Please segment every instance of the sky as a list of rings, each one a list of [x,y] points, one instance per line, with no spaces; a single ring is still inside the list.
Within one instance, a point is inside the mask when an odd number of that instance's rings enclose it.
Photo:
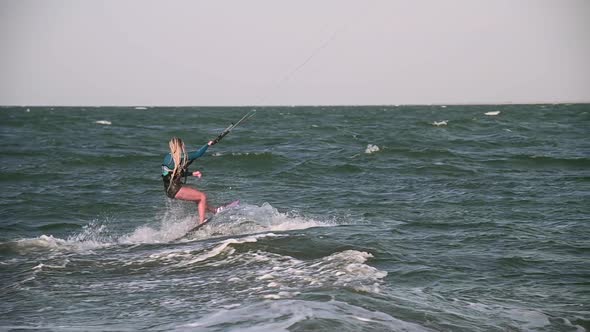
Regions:
[[[47,106],[248,106],[271,105],[357,105],[540,103],[590,102],[590,0],[574,0],[264,0],[156,1],[150,0],[0,0],[0,105]]]

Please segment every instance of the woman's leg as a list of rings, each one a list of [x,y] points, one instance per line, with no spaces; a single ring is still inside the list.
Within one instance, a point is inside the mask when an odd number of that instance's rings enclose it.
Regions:
[[[194,188],[183,185],[177,193],[175,197],[177,199],[196,202],[198,206],[199,219],[199,223],[201,223],[205,220],[206,216],[206,211],[214,212],[216,210],[212,207],[209,207],[207,203],[207,198],[206,194]]]

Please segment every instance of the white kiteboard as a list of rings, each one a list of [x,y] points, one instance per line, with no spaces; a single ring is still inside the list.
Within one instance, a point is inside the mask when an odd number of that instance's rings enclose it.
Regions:
[[[239,206],[240,201],[238,199],[227,204],[222,205],[217,208],[215,214],[207,218],[201,223],[197,225],[189,230],[182,236],[176,239],[177,240],[184,238],[194,233],[207,224],[219,213],[228,209],[231,208]]]

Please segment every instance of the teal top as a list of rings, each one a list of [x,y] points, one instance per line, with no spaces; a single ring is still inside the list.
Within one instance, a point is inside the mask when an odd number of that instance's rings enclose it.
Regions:
[[[174,170],[175,164],[171,154],[169,152],[164,158],[164,160],[162,164],[162,176],[166,176]],[[189,152],[188,155],[188,161],[189,163],[198,158],[202,156],[207,150],[209,146],[210,145],[206,144],[199,149],[200,150]],[[192,175],[190,173],[186,175]]]

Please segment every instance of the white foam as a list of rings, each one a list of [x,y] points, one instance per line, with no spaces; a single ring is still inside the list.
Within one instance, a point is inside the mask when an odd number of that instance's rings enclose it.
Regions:
[[[36,238],[23,239],[14,241],[16,248],[23,251],[40,249],[74,251],[78,252],[124,244],[147,244],[168,243],[181,237],[197,224],[196,212],[191,204],[190,209],[186,204],[179,203],[171,205],[165,214],[155,223],[140,226],[129,233],[121,235],[113,235],[108,228],[108,223],[94,221],[83,228],[82,232],[73,235],[65,239],[57,238],[50,235],[42,235]],[[279,212],[271,204],[266,203],[261,206],[244,204],[239,207],[230,209],[219,214],[214,221],[189,238],[179,241],[188,242],[216,237],[232,237],[221,244],[213,251],[200,258],[190,255],[186,258],[197,262],[216,256],[223,252],[228,245],[249,242],[255,242],[262,237],[283,236],[272,233],[306,229],[313,227],[324,227],[336,225],[332,222],[324,222]]]
[[[242,279],[228,281],[237,284],[248,283],[249,290],[253,295],[257,294],[262,297],[275,299],[293,296],[293,290],[314,287],[349,287],[359,291],[371,293],[380,293],[379,287],[387,273],[365,264],[372,255],[368,253],[354,250],[348,250],[310,261],[302,261],[292,257],[271,253],[259,251],[255,254],[265,256],[264,260],[257,259],[249,252],[240,254],[224,259],[223,263],[235,267],[235,263],[245,268],[238,271]]]
[[[74,251],[82,251],[100,248],[110,245],[110,244],[92,240],[81,241],[69,239],[67,240],[56,238],[51,235],[42,235],[36,238],[22,239],[16,241],[17,248],[27,251],[28,250],[40,249]]]
[[[448,122],[448,120],[443,120],[441,121],[435,121],[431,124],[434,126],[447,126]]]
[[[275,294],[268,294],[263,296],[263,298],[267,299],[276,300],[281,299],[292,298],[300,294],[300,292],[293,292],[281,291]]]
[[[312,320],[337,322],[351,330],[402,331],[434,331],[414,323],[401,320],[386,313],[367,309],[344,302],[334,300],[326,301],[310,301],[290,299],[283,299],[283,296],[290,297],[294,295],[287,292],[273,294],[269,294],[264,297],[269,300],[228,308],[222,308],[201,316],[196,321],[178,326],[180,330],[197,327],[201,330],[215,329],[221,326],[231,326],[233,331],[249,332],[268,331],[290,331],[297,323]],[[281,301],[272,301],[281,299]]]
[[[284,231],[321,226],[325,226],[329,224],[296,217],[290,217],[279,212],[269,204],[264,204],[260,207],[254,205],[242,204],[241,206],[228,210],[216,216],[216,220],[202,228],[196,233],[181,241],[191,241],[214,237],[243,235],[262,232]],[[136,229],[130,234],[118,238],[118,243],[156,243],[169,242],[182,236],[197,223],[196,216],[194,210],[189,208],[183,209],[182,206],[186,207],[186,204],[179,203],[173,205],[162,219],[159,224],[151,226],[143,226]],[[234,241],[250,241],[254,237],[250,237]],[[262,236],[273,236],[270,232]],[[262,235],[256,235],[255,239]]]
[[[366,318],[363,317],[351,316],[355,319],[365,322],[373,322],[373,320]]]
[[[216,256],[220,254],[225,251],[229,255],[236,251],[229,246],[232,244],[238,244],[252,242],[257,242],[258,235],[253,237],[250,237],[242,239],[228,239],[223,241],[212,249],[207,251],[206,252],[195,257],[188,261],[179,264],[179,266],[185,266],[194,264],[208,259]]]
[[[145,255],[133,261],[129,261],[124,265],[147,264],[157,262],[168,264],[174,267],[184,267],[207,261],[212,258],[222,255],[227,256],[231,256],[235,251],[232,245],[237,244],[257,242],[261,238],[278,236],[272,233],[258,234],[241,238],[235,238],[225,239],[217,243],[211,248],[201,243],[192,244],[188,249],[185,246],[158,252],[150,255],[146,258]],[[225,260],[217,260],[207,263],[213,266],[221,265],[228,260],[226,256]],[[241,281],[241,278],[237,278],[227,281],[237,282]]]
[[[540,329],[551,324],[547,315],[537,311],[521,309],[511,309],[509,313],[510,318],[523,323],[523,326],[526,330],[535,331]]]
[[[270,294],[262,296],[266,299],[280,299],[281,297],[277,294]]]
[[[121,236],[117,239],[117,243],[126,244],[153,243],[165,243],[176,239],[184,235],[198,223],[196,212],[193,205],[188,206],[182,202],[174,202],[169,204],[165,213],[159,217],[159,221],[154,224],[142,226],[139,227],[129,234]]]
[[[374,153],[380,151],[380,149],[377,145],[369,144],[368,143],[366,150],[365,148],[365,153],[368,154]]]
[[[105,224],[100,224],[96,221],[92,221],[91,223],[84,227],[80,233],[74,234],[65,239],[57,238],[52,235],[42,235],[36,238],[21,239],[14,242],[17,249],[24,251],[43,249],[54,251],[69,251],[80,252],[89,251],[96,249],[108,247],[122,243],[126,241],[120,241],[109,234],[109,230]]]
[[[33,247],[56,248],[67,245],[67,241],[62,239],[56,238],[52,236],[41,235],[40,237],[31,239],[27,239],[17,240],[17,245],[22,246]]]
[[[106,125],[111,125],[112,123],[111,121],[105,120],[99,120],[94,122],[97,124]]]
[[[310,218],[301,217],[294,214],[281,213],[275,208],[266,202],[261,206],[243,204],[239,207],[233,208],[226,214],[221,215],[216,218],[213,223],[203,228],[196,235],[197,238],[224,235],[237,235],[250,234],[264,232],[280,232],[305,229],[313,227],[320,227],[333,226],[334,222],[325,221],[321,222]]]
[[[374,257],[369,253],[352,250],[347,250],[342,252],[333,254],[325,259],[325,265],[320,269],[330,272],[335,272],[336,279],[334,282],[335,285],[350,286],[359,290],[379,293],[379,288],[373,283],[387,276],[387,272],[379,270],[371,266],[364,264],[368,258]]]
[[[66,258],[63,263],[63,265],[52,265],[48,264],[40,263],[36,266],[31,269],[34,271],[41,271],[44,269],[42,268],[51,269],[64,269],[70,261]]]

